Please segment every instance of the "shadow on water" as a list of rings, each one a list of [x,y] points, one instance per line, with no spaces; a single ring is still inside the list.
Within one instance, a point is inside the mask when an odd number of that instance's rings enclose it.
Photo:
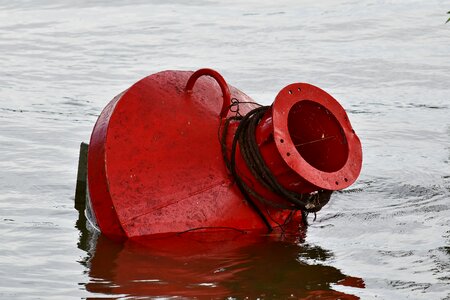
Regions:
[[[229,230],[214,234],[208,233],[193,232],[162,238],[150,238],[121,242],[113,241],[101,235],[94,234],[81,226],[82,219],[76,226],[82,230],[78,247],[88,253],[82,263],[87,269],[89,279],[84,288],[94,296],[123,297],[144,297],[221,298],[229,297],[241,299],[245,297],[256,298],[274,298],[333,299],[360,299],[356,296],[343,293],[332,288],[336,285],[344,285],[364,289],[364,283],[362,279],[344,275],[339,269],[324,264],[333,254],[317,246],[312,246],[304,243],[302,234],[292,236],[244,234],[240,232]]]

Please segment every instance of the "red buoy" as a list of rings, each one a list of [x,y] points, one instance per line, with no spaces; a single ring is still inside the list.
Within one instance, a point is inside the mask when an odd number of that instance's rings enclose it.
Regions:
[[[331,191],[345,188],[352,184],[359,175],[362,162],[361,144],[350,123],[345,111],[333,97],[317,87],[303,83],[292,84],[281,90],[271,107],[261,107],[241,91],[227,84],[220,74],[210,69],[202,69],[196,72],[166,71],[146,77],[113,99],[101,113],[92,133],[88,155],[88,184],[90,201],[98,226],[103,233],[111,237],[132,237],[200,230],[262,230],[299,224],[301,217],[300,211],[316,211],[326,203],[319,196],[329,197]]]

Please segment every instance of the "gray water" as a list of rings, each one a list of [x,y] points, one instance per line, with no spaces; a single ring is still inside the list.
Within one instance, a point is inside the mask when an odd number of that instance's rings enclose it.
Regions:
[[[0,299],[62,299],[94,297],[133,298],[142,297],[261,298],[314,297],[314,291],[330,290],[329,299],[450,299],[450,23],[446,24],[449,1],[283,1],[135,1],[131,4],[112,1],[0,1]],[[95,247],[91,238],[86,239],[76,226],[78,212],[73,208],[79,144],[89,140],[91,130],[102,108],[116,95],[144,76],[166,69],[195,70],[204,67],[215,68],[231,83],[262,104],[270,104],[281,88],[292,82],[307,82],[318,86],[330,93],[345,107],[363,145],[364,161],[360,178],[351,188],[335,195],[299,241],[266,241],[212,258],[172,258],[131,245],[115,245],[101,238]],[[350,286],[339,283],[347,276],[364,283]],[[97,269],[92,247],[106,262]],[[166,271],[178,276],[165,278]]]

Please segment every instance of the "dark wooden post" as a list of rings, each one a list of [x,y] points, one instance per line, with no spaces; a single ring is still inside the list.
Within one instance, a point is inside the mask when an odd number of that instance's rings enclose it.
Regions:
[[[80,212],[84,212],[86,202],[87,180],[87,166],[88,144],[82,142],[80,145],[80,149],[78,167],[77,180],[75,198],[75,208]]]

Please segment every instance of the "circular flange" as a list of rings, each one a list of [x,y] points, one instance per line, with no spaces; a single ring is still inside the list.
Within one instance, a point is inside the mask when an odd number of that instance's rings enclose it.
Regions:
[[[309,183],[321,189],[332,190],[339,190],[350,186],[357,178],[361,170],[362,164],[362,150],[360,140],[353,130],[347,115],[342,106],[330,95],[318,87],[304,83],[295,83],[287,86],[281,90],[277,96],[273,105],[273,115],[274,137],[277,148],[286,164],[301,177]],[[334,167],[330,168],[319,168],[317,163],[313,161],[307,156],[303,155],[299,145],[294,143],[292,133],[290,132],[289,119],[291,110],[295,107],[302,107],[311,107],[315,106],[322,110],[321,114],[329,114],[328,119],[331,120],[328,125],[334,132],[338,132],[342,137],[341,143],[345,154],[344,158],[341,157],[342,163],[334,163]],[[322,140],[318,140],[304,143],[305,144],[319,142],[326,139],[322,133]],[[298,128],[298,132],[306,131],[309,129],[303,128]],[[330,148],[328,152],[342,150],[343,149],[334,149]],[[328,156],[323,156],[322,159],[329,160]],[[311,115],[313,122],[320,122],[314,119]]]

